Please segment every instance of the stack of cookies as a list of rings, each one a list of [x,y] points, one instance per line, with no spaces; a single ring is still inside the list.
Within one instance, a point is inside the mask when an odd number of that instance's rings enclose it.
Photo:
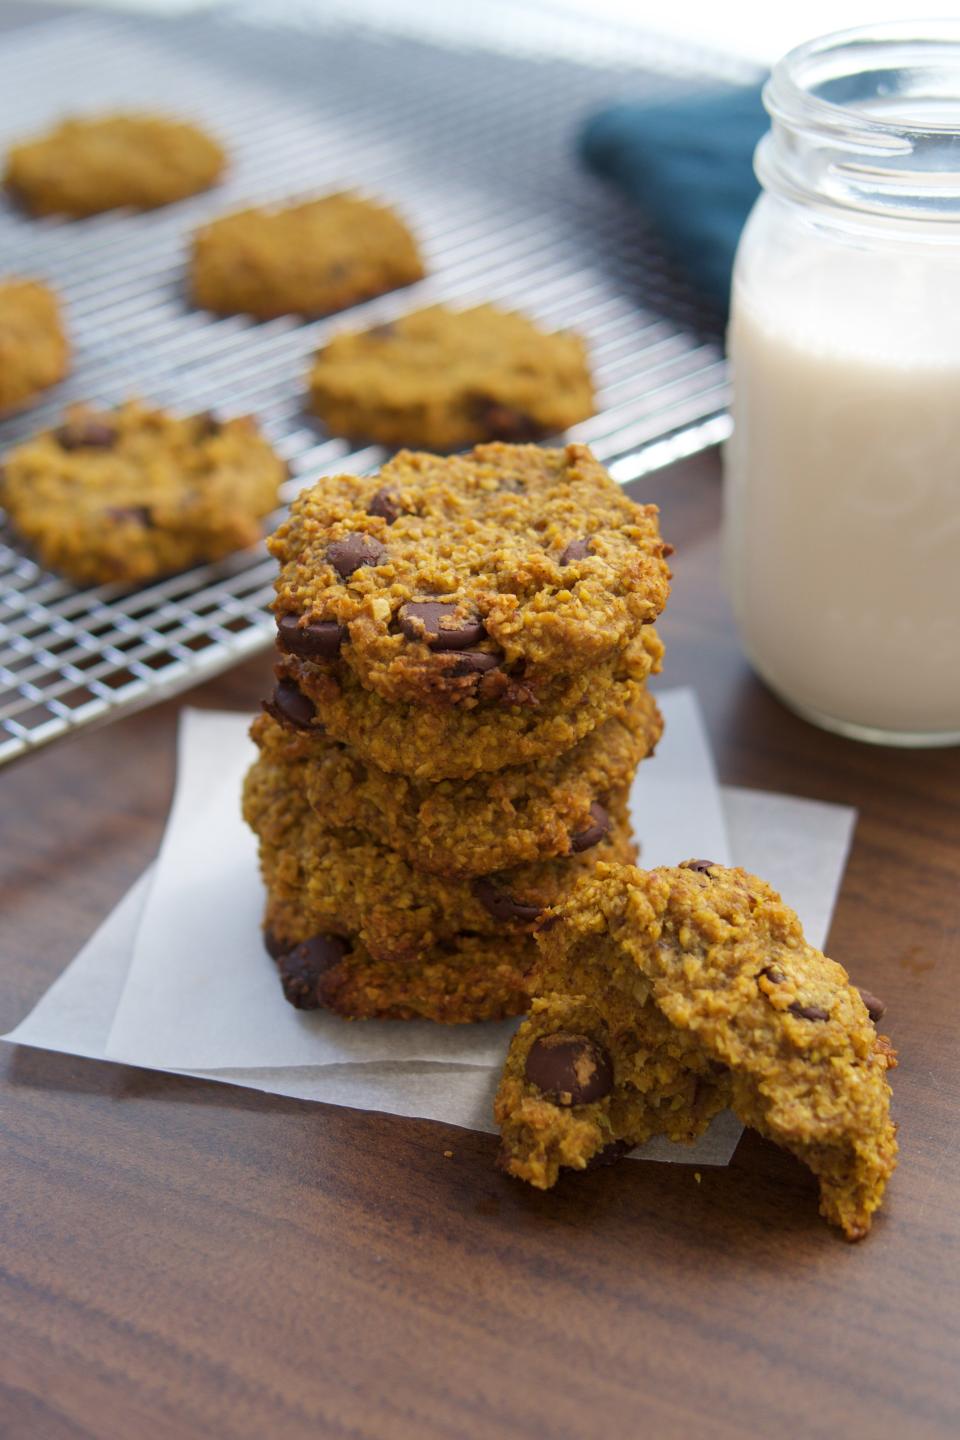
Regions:
[[[630,502],[583,445],[556,450],[491,443],[454,458],[403,451],[375,477],[327,477],[302,494],[269,544],[280,565],[276,605],[278,660],[274,693],[252,730],[260,753],[247,778],[243,813],[258,837],[267,897],[265,936],[289,1001],[301,1008],[326,1007],[348,1017],[428,1018],[440,1022],[478,1021],[526,1011],[536,923],[599,860],[626,862],[634,857],[626,800],[637,764],[655,747],[662,721],[645,682],[659,667],[663,648],[652,625],[668,597],[669,574],[655,508]]]

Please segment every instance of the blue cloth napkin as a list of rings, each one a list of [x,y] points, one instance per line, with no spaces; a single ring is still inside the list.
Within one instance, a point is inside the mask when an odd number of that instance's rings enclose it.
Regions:
[[[592,116],[578,139],[581,158],[589,169],[618,185],[641,209],[662,240],[668,257],[685,269],[692,283],[725,315],[728,309],[732,266],[739,234],[760,189],[752,170],[753,149],[770,124],[757,87],[733,87],[655,104],[622,103]]]

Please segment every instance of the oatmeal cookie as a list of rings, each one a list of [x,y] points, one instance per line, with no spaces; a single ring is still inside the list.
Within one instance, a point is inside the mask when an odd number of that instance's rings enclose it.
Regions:
[[[338,334],[318,352],[310,377],[310,404],[332,433],[375,441],[391,447],[407,446],[440,451],[459,450],[486,440],[527,441],[554,435],[591,416],[596,408],[584,341],[571,332],[546,333],[524,316],[486,304],[458,312],[437,304],[365,331]]]
[[[69,371],[69,345],[63,328],[57,298],[47,286],[32,280],[10,278],[0,282],[0,414],[20,408],[40,391],[62,380]]]
[[[8,151],[4,181],[16,198],[36,215],[58,214],[83,217],[120,207],[150,210],[211,187],[225,167],[225,154],[217,142],[196,126],[173,118],[152,114],[118,113],[105,115],[67,118],[45,134],[16,144]]]
[[[138,583],[220,557],[255,543],[261,536],[261,519],[275,508],[285,467],[248,417],[220,422],[208,413],[182,419],[131,401],[113,411],[73,406],[58,428],[41,434],[12,451],[4,461],[0,493],[12,525],[35,550],[42,562],[80,584],[116,581]]]
[[[309,930],[296,903],[271,897],[266,908],[264,942],[276,965],[286,999],[298,1009],[327,1009],[347,1019],[424,1019],[443,1024],[474,1023],[522,1014],[529,1003],[526,977],[535,959],[535,946],[531,936],[522,933],[505,941],[477,935],[459,935],[426,950],[409,962],[375,961],[359,940]]]
[[[415,241],[401,219],[389,208],[355,195],[339,193],[310,201],[271,208],[251,208],[220,217],[199,229],[194,236],[191,276],[194,299],[199,306],[222,314],[245,313],[264,319],[290,313],[311,316],[337,311],[366,298],[415,282],[423,277],[424,269]]]
[[[388,845],[419,870],[448,877],[470,877],[540,859],[571,854],[595,823],[594,806],[609,810],[613,794],[628,789],[639,761],[652,752],[663,726],[654,698],[644,690],[622,716],[613,716],[552,764],[502,769],[471,780],[425,783],[390,774],[366,763],[345,744],[284,727],[264,713],[254,722],[252,734],[266,758],[304,760],[303,787],[308,800],[329,825],[358,829]]]
[[[649,674],[659,670],[663,648],[653,627],[644,627],[637,641],[613,660],[557,679],[536,705],[482,704],[482,694],[457,706],[392,705],[375,692],[363,689],[347,667],[334,671],[318,670],[288,654],[275,667],[277,682],[265,709],[284,726],[310,736],[319,732],[347,745],[366,762],[388,772],[420,781],[467,779],[485,772],[556,759],[607,719],[622,715],[639,700]]]
[[[309,675],[337,664],[350,669],[361,685],[391,702],[433,705],[536,705],[558,676],[588,670],[619,654],[662,612],[671,578],[654,506],[629,501],[584,445],[557,450],[492,444],[459,458],[402,452],[373,477],[329,476],[301,493],[268,545],[281,567],[276,586],[277,645],[299,664],[298,682],[310,693]]]
[[[601,864],[543,924],[537,936],[538,955],[531,1012],[512,1042],[494,1111],[502,1134],[501,1167],[540,1188],[552,1187],[562,1166],[580,1169],[659,1135],[686,1142],[701,1133],[713,1115],[729,1104],[744,1122],[799,1157],[819,1179],[822,1214],[852,1241],[866,1235],[896,1161],[896,1145],[886,1073],[896,1060],[887,1038],[877,1034],[866,998],[851,985],[845,970],[806,942],[797,917],[767,884],[743,871],[692,860],[679,867],[649,871]]]
[[[361,831],[343,827],[335,810],[314,810],[306,795],[303,761],[275,761],[261,755],[247,774],[244,790],[243,817],[258,836],[261,872],[271,897],[295,906],[310,931],[356,936],[375,960],[410,961],[429,948],[463,933],[500,937],[507,943],[513,934],[531,930],[540,916],[559,901],[585,869],[592,869],[596,858],[628,862],[637,856],[630,834],[625,789],[611,797],[609,811],[595,804],[588,826],[577,838],[571,854],[469,879],[426,874],[414,868],[398,853]]]

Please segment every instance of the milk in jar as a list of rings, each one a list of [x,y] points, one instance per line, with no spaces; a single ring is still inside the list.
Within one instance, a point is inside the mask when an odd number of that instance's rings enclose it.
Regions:
[[[745,651],[763,678],[788,704],[817,722],[859,737],[911,745],[960,741],[960,173],[960,26],[952,41],[905,38],[903,27],[878,27],[879,40],[850,45],[849,36],[815,44],[782,61],[767,90],[774,132],[759,148],[757,166],[765,188],[742,237],[735,273],[729,340],[734,399],[734,432],[725,456],[725,527],[728,582]],[[954,84],[956,98],[904,93],[910,86]],[[854,97],[853,113],[819,94]],[[938,68],[934,79],[924,76],[924,55]],[[846,66],[860,66],[851,86]]]

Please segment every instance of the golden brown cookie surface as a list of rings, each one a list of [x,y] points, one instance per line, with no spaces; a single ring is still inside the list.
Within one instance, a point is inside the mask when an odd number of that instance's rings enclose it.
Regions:
[[[276,759],[261,755],[248,773],[244,789],[244,818],[258,836],[261,868],[267,888],[273,897],[298,905],[310,930],[358,937],[375,960],[409,962],[432,947],[464,933],[490,936],[509,948],[517,934],[529,932],[541,915],[567,892],[584,869],[592,869],[596,859],[627,861],[635,858],[624,791],[610,798],[610,810],[598,808],[577,849],[562,857],[536,861],[470,879],[424,873],[375,836],[344,826],[333,805],[316,810],[307,799],[303,761]]]
[[[30,440],[4,457],[2,498],[12,525],[35,550],[43,563],[81,584],[120,581],[135,583],[221,557],[260,539],[262,518],[275,508],[285,467],[248,417],[220,422],[208,414],[182,418],[131,401],[114,411],[72,406],[61,425]]]
[[[503,769],[468,780],[425,783],[377,769],[343,743],[293,730],[262,714],[254,723],[252,735],[269,758],[294,757],[303,760],[303,786],[311,805],[330,822],[363,831],[393,848],[419,870],[445,876],[474,876],[535,860],[574,853],[596,823],[595,806],[609,810],[612,796],[628,787],[638,762],[652,751],[662,731],[662,721],[652,696],[643,692],[623,716],[613,716],[552,764]]]
[[[593,388],[584,343],[572,332],[547,333],[525,317],[487,304],[459,312],[437,304],[366,331],[336,335],[317,355],[310,377],[311,406],[334,434],[373,440],[393,448],[403,446],[440,451],[458,450],[488,440],[526,441],[557,434],[594,414]]]
[[[895,1164],[896,1146],[886,1071],[896,1061],[887,1039],[878,1035],[863,1000],[841,967],[806,942],[796,916],[767,884],[745,872],[695,860],[675,869],[649,871],[601,864],[540,931],[532,1011],[512,1045],[495,1107],[503,1138],[502,1166],[542,1189],[553,1184],[562,1165],[580,1169],[617,1147],[629,1149],[655,1135],[692,1140],[723,1106],[806,1163],[820,1180],[822,1214],[853,1240],[866,1235]]]
[[[529,1004],[526,977],[534,958],[534,943],[529,935],[518,936],[508,948],[487,936],[461,935],[432,947],[406,963],[375,961],[360,941],[322,933],[310,933],[305,925],[301,906],[270,896],[266,907],[264,941],[276,964],[285,997],[295,1008],[307,1010],[326,1009],[348,1020],[423,1019],[442,1024],[469,1024],[522,1014]]]
[[[274,669],[278,680],[266,709],[283,724],[308,736],[319,727],[332,739],[349,745],[362,759],[386,771],[420,781],[464,779],[509,767],[554,760],[606,720],[622,714],[638,701],[649,675],[659,669],[663,648],[653,627],[647,625],[621,655],[593,667],[558,677],[536,704],[488,704],[468,695],[456,706],[391,703],[360,685],[348,667],[320,669],[291,655],[283,655]]]
[[[0,413],[21,407],[40,391],[62,380],[69,371],[69,346],[63,327],[58,303],[54,294],[47,286],[32,280],[12,278],[0,282]]]
[[[559,451],[494,443],[453,458],[403,451],[372,477],[328,476],[299,495],[268,546],[281,565],[275,605],[279,646],[309,671],[336,663],[349,669],[361,685],[389,701],[428,705],[537,705],[559,675],[589,670],[620,655],[659,614],[667,598],[670,576],[654,507],[629,500],[584,445],[570,445]]]
[[[301,203],[273,208],[249,208],[217,219],[198,230],[194,238],[191,277],[194,298],[199,306],[221,313],[247,313],[264,319],[285,314],[322,315],[418,280],[425,273],[414,239],[400,218],[390,208],[345,192]]]
[[[173,117],[131,112],[65,119],[46,133],[13,145],[7,155],[4,183],[25,206],[37,215],[62,214],[80,218],[123,206],[147,211],[209,188],[220,176],[226,160],[220,145],[200,128]]]

